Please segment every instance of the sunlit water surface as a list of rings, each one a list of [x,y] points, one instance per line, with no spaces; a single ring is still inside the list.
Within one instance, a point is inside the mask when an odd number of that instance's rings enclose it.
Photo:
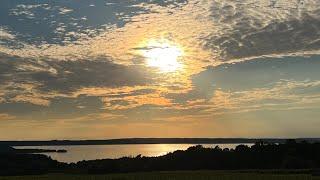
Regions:
[[[84,160],[90,160],[112,158],[118,158],[126,156],[136,156],[140,154],[143,156],[157,156],[164,155],[171,152],[178,150],[186,150],[188,147],[195,146],[195,144],[139,144],[135,145],[93,145],[61,146],[20,146],[14,148],[21,149],[27,149],[31,148],[42,149],[63,149],[67,150],[67,153],[42,153],[49,156],[53,159],[62,162],[68,162],[68,163],[81,161]],[[218,146],[221,148],[235,148],[238,144],[219,144]],[[218,144],[205,144],[204,147],[214,147]],[[250,146],[252,144],[245,144]]]

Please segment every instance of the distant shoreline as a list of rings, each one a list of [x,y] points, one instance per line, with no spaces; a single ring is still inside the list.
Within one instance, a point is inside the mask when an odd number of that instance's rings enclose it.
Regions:
[[[14,152],[17,153],[31,154],[38,153],[67,153],[67,150],[63,149],[54,150],[52,149],[14,149]]]
[[[240,143],[248,144],[255,143],[261,141],[268,143],[285,143],[287,139],[282,138],[276,139],[278,138],[251,138],[253,139],[247,138],[127,138],[123,139],[118,139],[96,140],[61,140],[39,141],[0,141],[0,145],[19,146],[52,146],[75,145],[111,145],[134,144],[242,144]],[[296,141],[299,142],[303,141],[314,142],[320,142],[320,138],[297,138]]]

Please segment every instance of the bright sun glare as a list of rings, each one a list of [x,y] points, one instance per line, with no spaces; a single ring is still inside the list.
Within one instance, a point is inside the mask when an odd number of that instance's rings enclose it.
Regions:
[[[177,46],[174,45],[167,42],[149,42],[146,49],[142,51],[142,54],[146,59],[147,66],[159,68],[161,71],[166,72],[171,72],[175,71],[181,67],[182,65],[179,63],[178,58],[183,55],[182,49]]]

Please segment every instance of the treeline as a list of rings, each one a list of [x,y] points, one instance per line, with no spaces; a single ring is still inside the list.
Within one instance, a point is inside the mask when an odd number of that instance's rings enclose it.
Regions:
[[[129,157],[112,160],[111,159],[90,161],[84,161],[68,166],[75,171],[89,173],[111,173],[116,172],[120,173],[125,172],[156,171],[185,170],[199,170],[203,169],[212,170],[229,170],[252,169],[312,169],[320,167],[320,143],[309,143],[305,142],[297,143],[294,141],[289,141],[284,144],[267,144],[260,142],[250,147],[241,144],[234,149],[222,149],[218,147],[212,148],[205,148],[200,145],[188,148],[186,151],[176,151],[160,157],[143,157],[139,156],[132,158]]]
[[[62,167],[64,167],[64,164],[57,161],[53,160],[47,156],[38,154],[30,154],[10,153],[0,153],[0,176],[17,175],[29,175],[46,174],[50,172],[61,172],[65,170]]]
[[[155,157],[144,157],[140,156],[134,157],[126,157],[118,159],[111,159],[84,161],[68,164],[56,162],[45,156],[38,155],[33,157],[19,157],[19,155],[11,155],[15,158],[7,159],[4,161],[11,161],[11,165],[9,169],[16,168],[24,169],[24,165],[28,167],[33,163],[33,170],[39,167],[39,172],[45,173],[50,172],[76,173],[95,174],[113,173],[157,171],[188,170],[234,170],[257,169],[315,169],[320,168],[320,143],[297,142],[290,140],[283,144],[274,144],[259,142],[251,147],[240,145],[233,149],[222,149],[218,147],[212,148],[205,148],[201,146],[197,146],[191,147],[184,151],[176,151],[163,156]],[[5,163],[1,157],[1,171],[9,168],[3,166]],[[24,158],[23,162],[20,158]]]

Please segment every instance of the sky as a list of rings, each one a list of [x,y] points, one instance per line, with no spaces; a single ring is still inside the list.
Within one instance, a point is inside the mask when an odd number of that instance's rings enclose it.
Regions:
[[[0,7],[0,140],[100,139],[139,137],[243,137],[252,138],[275,137],[285,138],[304,137],[320,137],[320,2],[316,0],[120,0],[88,0],[84,1],[68,0],[63,1],[35,0],[2,0]]]

